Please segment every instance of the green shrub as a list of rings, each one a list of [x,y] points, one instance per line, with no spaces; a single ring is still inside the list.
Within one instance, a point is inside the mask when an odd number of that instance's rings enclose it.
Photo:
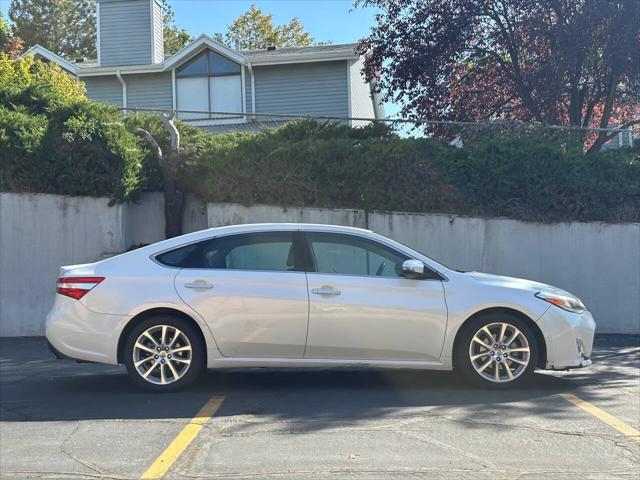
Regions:
[[[577,143],[552,134],[541,132],[513,133],[509,135],[496,135],[489,132],[467,143],[464,149],[464,155],[452,161],[441,162],[439,166],[448,182],[457,186],[464,195],[472,199],[474,207],[467,213],[544,221],[580,220],[637,221],[640,217],[640,158],[637,151],[627,149],[584,155],[581,148],[570,148]]]
[[[573,138],[536,130],[516,131],[477,131],[465,137],[465,148],[457,149],[434,139],[398,138],[382,125],[372,125],[363,129],[353,129],[341,125],[299,121],[276,130],[267,130],[258,134],[230,133],[205,138],[198,155],[186,165],[181,175],[181,187],[207,201],[275,204],[283,206],[314,206],[498,216],[539,221],[597,220],[612,221],[640,221],[640,163],[637,151],[626,149],[585,156]]]
[[[29,191],[75,195],[111,196],[115,199],[126,199],[138,188],[141,165],[142,152],[136,137],[126,129],[117,109],[83,100],[49,110],[48,114],[29,115],[23,111],[0,107],[0,159],[2,175],[2,190]]]
[[[57,66],[28,58],[13,62],[0,55],[0,189],[14,191],[28,191],[74,195],[102,195],[124,200],[140,187],[142,151],[139,141],[125,126],[122,113],[116,108],[88,101],[84,96],[84,86]]]

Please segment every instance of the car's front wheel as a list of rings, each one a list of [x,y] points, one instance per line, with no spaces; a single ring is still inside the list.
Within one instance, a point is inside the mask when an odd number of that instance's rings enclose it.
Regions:
[[[504,313],[497,313],[475,318],[463,327],[455,352],[456,367],[470,380],[477,385],[500,388],[509,387],[521,384],[530,379],[536,367],[538,350],[535,336],[526,322],[516,316]]]
[[[188,322],[181,318],[167,315],[159,315],[145,319],[133,328],[126,340],[124,355],[124,359],[127,370],[134,383],[149,390],[162,392],[173,391],[184,388],[196,379],[204,367],[205,355],[204,345],[198,331]]]

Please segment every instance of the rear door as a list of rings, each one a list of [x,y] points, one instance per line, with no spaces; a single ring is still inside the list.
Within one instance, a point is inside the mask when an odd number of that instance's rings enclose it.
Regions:
[[[315,271],[307,273],[310,298],[309,329],[305,358],[330,358],[368,360],[406,360],[431,361],[440,358],[446,329],[447,311],[441,280],[409,279],[399,276],[402,261],[409,259],[407,255],[381,243],[357,235],[306,231],[305,232]]]
[[[298,234],[286,231],[248,233],[219,237],[201,246],[175,278],[175,285],[180,297],[203,317],[209,325],[222,355],[232,357],[257,358],[277,357],[286,358],[301,358],[304,351],[308,320],[308,297],[306,277],[303,268],[298,268],[297,249],[294,239]]]

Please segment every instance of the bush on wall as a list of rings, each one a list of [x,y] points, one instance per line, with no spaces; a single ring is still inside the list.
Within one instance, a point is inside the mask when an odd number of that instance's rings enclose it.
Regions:
[[[62,71],[57,65],[34,60],[30,57],[14,61],[0,55],[0,181],[2,190],[83,195],[102,195],[120,199],[128,198],[139,186],[142,152],[137,138],[126,129],[120,110],[116,108],[88,101],[84,96],[84,85]]]
[[[382,125],[372,125],[361,130],[333,124],[322,125],[311,121],[301,121],[258,134],[232,133],[209,137],[197,157],[185,167],[182,177],[183,189],[196,193],[202,199],[215,202],[261,203],[288,206],[315,206],[499,216],[540,221],[586,220],[640,221],[640,162],[637,150],[618,150],[587,156],[565,139],[542,132],[511,132],[477,131],[465,137],[465,148],[457,149],[434,139],[399,138]]]

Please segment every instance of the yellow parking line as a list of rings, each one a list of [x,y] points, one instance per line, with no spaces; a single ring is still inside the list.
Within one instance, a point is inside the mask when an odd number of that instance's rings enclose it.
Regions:
[[[142,475],[140,479],[157,479],[162,478],[202,429],[202,425],[213,416],[223,402],[224,397],[212,397],[199,411],[181,431],[171,443]]]
[[[639,442],[640,442],[640,431],[637,430],[599,408],[584,400],[570,393],[565,393],[560,396],[592,415],[616,429],[625,435]]]

